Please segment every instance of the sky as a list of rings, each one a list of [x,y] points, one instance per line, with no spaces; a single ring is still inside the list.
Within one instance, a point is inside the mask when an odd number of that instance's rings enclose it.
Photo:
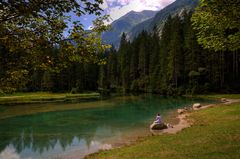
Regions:
[[[103,9],[103,14],[107,14],[110,15],[110,21],[107,23],[110,23],[118,19],[129,12],[132,11],[140,12],[144,10],[153,10],[155,11],[163,9],[165,7],[170,4],[174,2],[176,0],[103,0],[103,4],[101,4],[101,8]],[[80,21],[83,25],[85,30],[90,30],[92,26],[92,21],[97,17],[93,15],[82,15],[81,17],[77,17],[74,13],[70,13],[71,18],[71,22],[68,22],[68,29],[67,28],[64,32],[64,36],[66,37],[70,34],[68,34],[68,30],[71,29],[73,25],[72,22],[75,21]]]
[[[170,4],[176,0],[103,0],[104,2],[101,6],[101,7],[104,11],[104,13],[110,15],[110,22],[116,20],[127,13],[131,11],[135,11],[139,12],[145,10],[160,10]],[[95,18],[95,16],[91,15],[83,15],[85,16],[81,16],[80,20],[83,24],[85,28],[86,29],[90,29],[92,24],[92,22]],[[73,17],[74,20],[77,17]]]

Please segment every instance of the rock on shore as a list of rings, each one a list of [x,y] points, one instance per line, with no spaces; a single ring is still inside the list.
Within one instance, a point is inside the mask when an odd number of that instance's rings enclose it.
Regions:
[[[195,109],[201,108],[202,105],[200,103],[196,103],[192,105],[192,108]]]
[[[162,124],[157,123],[153,123],[150,125],[150,129],[155,130],[159,130],[166,129],[169,127],[164,123],[160,123]]]

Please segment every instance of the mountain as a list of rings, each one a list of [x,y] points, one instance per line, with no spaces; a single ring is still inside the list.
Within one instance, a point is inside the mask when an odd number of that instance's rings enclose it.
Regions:
[[[148,32],[153,30],[154,26],[158,26],[157,27],[160,33],[163,26],[164,26],[165,20],[166,20],[168,16],[173,15],[181,14],[184,10],[189,11],[193,10],[198,6],[199,0],[176,0],[176,1],[166,7],[158,12],[154,17],[145,21],[141,23],[140,23],[131,29],[128,33],[128,37],[131,39],[132,39],[137,36],[140,32],[144,30],[148,31]]]
[[[117,47],[119,44],[121,36],[123,32],[128,32],[135,26],[153,17],[154,17],[157,12],[158,11],[143,10],[145,11],[139,12],[132,11],[130,12],[118,19],[113,22],[112,22],[110,31],[104,32],[102,35],[103,42],[108,44],[112,44]]]
[[[103,42],[108,44],[112,44],[117,48],[119,45],[121,36],[124,31],[127,35],[128,39],[131,40],[144,30],[151,32],[153,29],[155,25],[161,35],[161,30],[164,25],[166,18],[171,15],[171,16],[179,14],[180,15],[184,10],[187,11],[191,11],[195,9],[198,6],[199,0],[176,0],[176,1],[159,11],[151,11],[147,10],[140,12],[136,12],[132,11],[115,21],[111,24],[112,26],[109,32],[104,32],[102,36]]]

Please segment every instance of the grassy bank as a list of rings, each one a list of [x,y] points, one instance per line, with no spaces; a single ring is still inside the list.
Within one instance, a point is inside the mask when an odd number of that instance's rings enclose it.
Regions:
[[[91,155],[86,158],[91,159],[99,159],[103,158],[107,159],[111,158],[112,159],[157,159],[161,158],[166,159],[240,159],[240,115],[240,103],[235,104],[227,105],[220,105],[219,107],[209,108],[204,110],[193,112],[191,113],[189,118],[194,120],[194,124],[193,126],[182,131],[177,134],[173,135],[166,134],[158,136],[152,136],[143,138],[136,142],[135,144],[121,148],[114,149],[109,151],[102,151],[96,154]]]
[[[207,94],[205,95],[195,95],[194,97],[206,98],[215,99],[227,98],[228,99],[240,99],[240,94]]]
[[[75,100],[88,99],[97,98],[101,95],[98,93],[87,93],[77,94],[63,93],[59,93],[41,92],[35,92],[33,93],[16,93],[9,95],[4,95],[0,96],[0,105],[13,104],[22,104],[33,103],[52,102],[59,102]]]

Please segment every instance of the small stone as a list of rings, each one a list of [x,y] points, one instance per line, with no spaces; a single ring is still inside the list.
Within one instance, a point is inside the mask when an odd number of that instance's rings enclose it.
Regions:
[[[195,103],[195,105],[194,103],[192,107],[195,108],[200,108],[201,106],[201,104],[199,103]]]
[[[177,110],[178,114],[182,114],[187,110],[183,109],[179,109]]]
[[[169,128],[173,128],[173,125],[172,125],[168,123],[167,124],[168,129]]]
[[[229,101],[225,98],[221,98],[221,102],[226,102]]]

